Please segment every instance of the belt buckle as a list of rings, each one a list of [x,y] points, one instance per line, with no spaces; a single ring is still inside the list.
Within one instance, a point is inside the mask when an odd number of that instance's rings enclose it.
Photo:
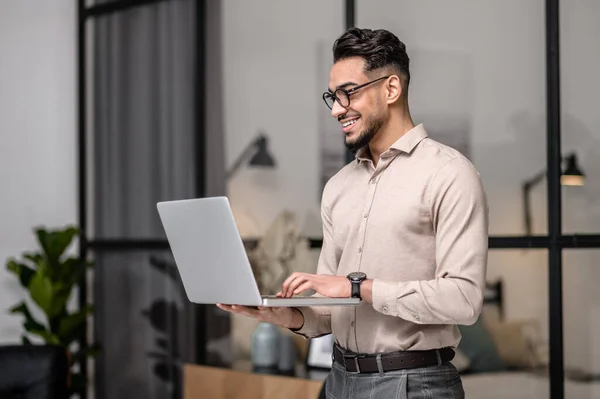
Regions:
[[[350,354],[344,353],[343,356],[346,369],[348,372],[347,367],[348,360],[353,359],[356,370],[356,374],[361,372],[358,360],[359,358],[363,358],[367,357],[365,355],[361,355],[355,354],[354,353]]]

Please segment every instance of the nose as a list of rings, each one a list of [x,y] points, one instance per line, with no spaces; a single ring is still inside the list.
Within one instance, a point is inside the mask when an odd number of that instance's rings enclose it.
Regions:
[[[338,102],[339,101],[334,101],[331,111],[331,115],[335,118],[338,119],[339,117],[347,112],[347,109],[341,106]]]

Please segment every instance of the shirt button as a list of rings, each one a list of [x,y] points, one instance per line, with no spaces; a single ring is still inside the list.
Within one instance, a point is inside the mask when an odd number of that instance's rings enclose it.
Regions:
[[[388,309],[388,307],[387,306],[383,306],[382,311],[387,313]]]
[[[365,218],[369,217],[368,216],[368,213],[366,213],[362,216]]]
[[[377,181],[378,180],[374,178],[370,180],[371,185],[372,184],[375,184]]]
[[[358,249],[358,253],[361,253],[362,251],[362,247],[359,247]]]
[[[355,322],[353,320],[351,323],[351,326],[354,326]]]

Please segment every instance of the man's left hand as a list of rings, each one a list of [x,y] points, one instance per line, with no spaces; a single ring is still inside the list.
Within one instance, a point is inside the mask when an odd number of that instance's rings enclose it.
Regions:
[[[276,296],[286,298],[294,295],[298,295],[304,291],[311,289],[326,297],[337,298],[349,298],[351,295],[351,284],[347,277],[343,276],[321,275],[295,272],[286,279],[282,285],[282,289]]]

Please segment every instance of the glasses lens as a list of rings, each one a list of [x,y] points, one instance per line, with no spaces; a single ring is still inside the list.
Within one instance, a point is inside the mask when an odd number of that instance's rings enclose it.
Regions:
[[[328,108],[332,109],[335,99],[334,94],[330,93],[324,93],[323,95],[323,99],[328,107]]]
[[[335,95],[340,105],[345,108],[349,106],[349,99],[347,94],[344,90],[340,89],[338,89],[335,93]]]

